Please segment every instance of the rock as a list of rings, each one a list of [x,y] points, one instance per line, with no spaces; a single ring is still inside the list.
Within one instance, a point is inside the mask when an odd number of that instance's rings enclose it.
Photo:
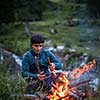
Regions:
[[[10,72],[10,75],[14,76],[18,74],[20,71],[21,73],[21,66],[17,63],[15,58],[13,57],[13,53],[10,52],[1,48],[0,49],[0,54],[2,54],[0,58],[1,58],[0,61],[0,63],[1,61],[3,65],[7,65],[8,69],[7,67],[9,74]]]
[[[57,30],[58,29],[52,28],[48,31],[52,34],[54,34],[58,33]]]
[[[71,49],[70,47],[69,52],[72,53],[76,52],[76,49],[72,48]]]

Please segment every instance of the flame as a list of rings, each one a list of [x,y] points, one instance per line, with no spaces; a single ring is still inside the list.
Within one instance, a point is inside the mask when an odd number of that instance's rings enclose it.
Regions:
[[[64,73],[61,73],[57,80],[52,82],[52,88],[51,89],[52,93],[47,96],[50,100],[60,100],[58,99],[65,100],[69,100],[69,94],[68,96],[69,86],[70,82],[69,81]]]
[[[76,86],[74,90],[73,87],[71,89],[70,86],[71,85],[69,80],[68,79],[66,75],[66,73],[62,72],[61,74],[60,72],[59,78],[58,76],[56,80],[55,78],[52,82],[51,93],[48,93],[47,98],[51,100],[75,100],[72,98],[70,98],[70,93],[72,93],[75,94],[73,93],[77,94],[76,89],[77,88]],[[87,71],[91,69],[96,65],[96,61],[94,59],[92,62],[91,60],[88,64],[84,64],[82,68],[75,68],[72,72],[72,78],[79,78],[81,74],[82,75],[85,71]],[[83,82],[79,83],[81,84],[85,83]]]
[[[78,78],[85,72],[91,70],[96,64],[96,62],[94,58],[92,62],[91,60],[88,64],[84,64],[81,68],[75,68],[72,72],[72,77],[73,79]]]

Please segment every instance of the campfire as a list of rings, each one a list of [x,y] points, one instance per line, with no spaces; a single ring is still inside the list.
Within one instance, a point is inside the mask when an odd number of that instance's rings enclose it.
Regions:
[[[74,69],[71,73],[71,80],[69,80],[66,74],[66,72],[61,72],[60,75],[57,76],[52,83],[52,85],[51,92],[46,95],[48,96],[45,96],[49,99],[47,100],[74,100],[76,98],[79,100],[80,100],[79,98],[85,97],[87,94],[85,92],[78,90],[78,87],[81,85],[85,86],[84,85],[84,84],[89,82],[91,81],[90,79],[88,80],[83,81],[73,84],[71,84],[72,80],[74,80],[78,78],[87,71],[89,71],[95,67],[96,66],[96,62],[94,59],[92,62],[91,60],[88,64],[84,64],[81,68],[78,68]]]

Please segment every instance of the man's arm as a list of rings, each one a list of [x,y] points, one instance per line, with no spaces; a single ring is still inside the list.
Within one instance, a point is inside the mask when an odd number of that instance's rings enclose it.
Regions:
[[[62,64],[52,52],[48,51],[50,59],[50,62],[55,64],[55,69],[57,70],[62,69],[63,65]]]
[[[25,77],[33,77],[31,78],[36,79],[37,78],[37,74],[30,73],[29,70],[29,65],[30,67],[29,62],[29,57],[26,55],[24,55],[22,61],[22,76]]]

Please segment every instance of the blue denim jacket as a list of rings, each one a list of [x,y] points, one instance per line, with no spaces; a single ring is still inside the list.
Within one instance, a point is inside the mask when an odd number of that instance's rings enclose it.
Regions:
[[[33,77],[33,79],[37,79],[37,75],[38,73],[36,65],[36,62],[34,56],[35,58],[35,54],[33,50],[31,48],[30,50],[26,52],[23,56],[22,63],[22,76],[25,77]],[[55,67],[56,70],[62,69],[62,65],[58,59],[57,59],[53,53],[48,50],[47,50],[43,48],[38,56],[39,69],[40,67],[41,71],[45,72],[44,73],[44,74],[49,73],[48,66],[48,56],[50,60],[50,61],[56,65],[56,69]]]

